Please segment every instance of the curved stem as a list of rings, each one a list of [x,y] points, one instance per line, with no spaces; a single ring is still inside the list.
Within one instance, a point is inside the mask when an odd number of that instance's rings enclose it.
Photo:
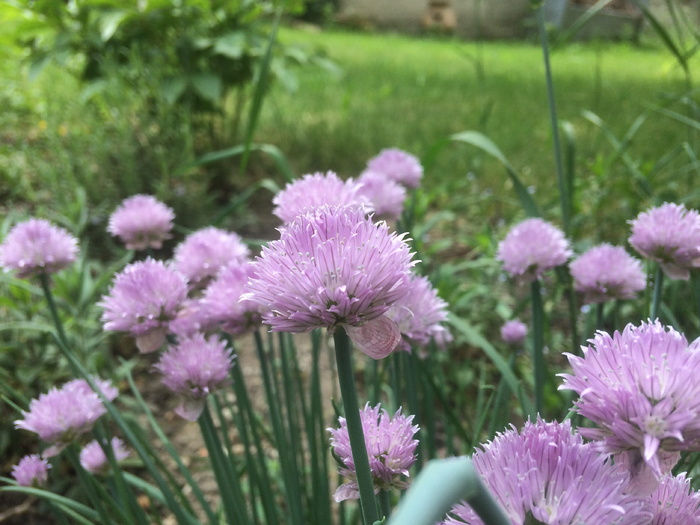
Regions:
[[[335,350],[338,376],[353,459],[359,491],[364,525],[372,525],[379,520],[370,468],[354,382],[350,341],[343,327],[337,327],[334,333]]]

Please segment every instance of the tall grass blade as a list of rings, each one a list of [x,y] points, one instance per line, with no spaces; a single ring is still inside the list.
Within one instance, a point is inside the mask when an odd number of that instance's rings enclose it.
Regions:
[[[676,44],[673,38],[656,16],[649,10],[647,6],[643,4],[638,0],[634,0],[635,5],[641,10],[645,18],[650,24],[654,30],[664,43],[668,50],[672,53],[687,75],[690,73],[689,69],[688,60],[684,53]]]

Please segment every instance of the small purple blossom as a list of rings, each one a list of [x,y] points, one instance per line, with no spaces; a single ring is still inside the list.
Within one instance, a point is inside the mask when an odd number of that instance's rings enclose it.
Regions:
[[[662,452],[675,452],[687,450],[700,450],[700,382],[693,379],[693,375],[700,365],[700,340],[689,344],[684,336],[670,327],[665,327],[658,322],[642,323],[639,327],[629,324],[622,333],[616,331],[613,335],[600,331],[589,341],[591,345],[583,348],[583,357],[567,354],[573,374],[559,374],[565,381],[559,388],[575,391],[579,396],[576,405],[577,412],[597,424],[599,428],[580,428],[581,435],[599,441],[598,446],[606,452],[615,453],[636,450],[658,478],[668,473],[673,465]]]
[[[700,493],[693,490],[690,484],[690,479],[686,478],[684,473],[677,476],[667,476],[661,479],[655,492],[649,497],[654,515],[649,525],[696,524],[700,523]]]
[[[55,226],[48,221],[41,219],[32,218],[26,221],[16,224],[9,232],[0,246],[0,264],[6,272],[15,271],[18,278],[27,278],[38,275],[56,273],[74,262],[78,251],[77,239],[63,228]]]
[[[700,214],[695,210],[687,210],[683,204],[665,203],[660,206],[641,213],[631,223],[631,234],[629,241],[633,248],[645,258],[658,262],[666,275],[672,279],[688,280],[690,275],[689,269],[700,266]]]
[[[182,396],[184,400],[175,410],[178,415],[191,421],[197,420],[204,408],[205,398],[211,393],[219,389],[227,383],[234,356],[231,349],[226,347],[226,342],[214,336],[207,338],[200,333],[183,339],[175,346],[170,346],[167,351],[163,353],[154,368],[162,374],[162,381],[171,391]]]
[[[217,327],[226,332],[237,335],[253,331],[259,327],[262,321],[262,317],[257,304],[247,300],[240,300],[245,288],[247,281],[255,276],[252,263],[246,263],[242,265],[230,265],[221,270],[214,281],[207,287],[201,299],[201,309],[206,312],[206,327]]]
[[[640,262],[628,254],[624,248],[607,244],[603,244],[590,249],[571,262],[570,269],[576,291],[581,292],[584,296],[584,304],[599,303],[614,299],[630,299],[635,297],[638,292],[644,290],[646,286],[646,278]]]
[[[372,171],[365,171],[361,175],[358,181],[360,187],[359,192],[367,201],[372,207],[376,217],[382,218],[388,220],[396,220],[400,218],[403,211],[406,194],[405,187],[381,173]]]
[[[109,293],[98,305],[104,309],[102,320],[105,330],[127,332],[136,338],[136,343],[141,352],[148,353],[156,350],[164,344],[169,324],[177,315],[179,309],[187,297],[187,286],[184,276],[161,262],[149,259],[128,265],[121,273],[116,275]]]
[[[498,247],[497,259],[503,262],[504,270],[514,277],[520,277],[528,281],[539,279],[544,272],[557,266],[564,264],[572,254],[568,242],[561,231],[550,223],[538,218],[532,218],[524,221],[512,228]]]
[[[358,343],[358,331],[368,330],[359,337],[371,336],[371,322],[382,317],[392,305],[406,295],[412,265],[412,254],[402,235],[391,234],[385,222],[373,223],[360,208],[322,206],[311,213],[300,216],[282,230],[280,239],[268,244],[254,263],[255,276],[248,281],[247,292],[240,299],[252,301],[262,307],[263,321],[271,326],[273,331],[306,332],[323,326],[332,330],[339,325],[345,326],[354,342]],[[389,354],[401,337],[396,328],[392,347],[382,350]],[[390,328],[387,323],[377,321],[380,333]]]
[[[324,174],[318,173],[305,175],[301,178],[287,184],[285,188],[276,195],[273,200],[274,208],[272,212],[285,223],[290,223],[299,215],[310,212],[323,205],[334,206],[364,206],[365,212],[371,212],[370,204],[366,197],[360,194],[360,187],[357,182],[352,179],[345,181],[341,180],[334,172],[330,171]]]
[[[404,416],[400,409],[392,416],[379,405],[372,407],[368,403],[360,412],[362,425],[375,493],[393,488],[406,489],[408,484],[402,477],[408,477],[411,466],[415,463],[418,440],[414,437],[420,428],[412,423],[414,416]],[[343,463],[338,472],[351,480],[347,483],[339,486],[333,498],[338,502],[348,499],[359,499],[359,490],[356,479],[355,466],[345,417],[339,417],[339,429],[328,428],[331,435],[330,443],[334,454]]]
[[[403,350],[409,350],[411,346],[426,346],[433,340],[439,347],[443,347],[451,341],[451,334],[444,325],[447,318],[447,303],[438,296],[437,291],[426,277],[412,274],[407,285],[408,293],[394,304],[386,314],[398,327],[403,339]]]
[[[205,286],[224,267],[230,264],[241,264],[248,260],[250,253],[248,248],[237,234],[212,227],[208,227],[197,231],[188,236],[176,247],[173,260],[174,268],[185,276],[192,286]]]
[[[80,379],[75,379],[63,385],[60,389],[54,387],[37,398],[30,401],[29,412],[22,411],[24,419],[15,421],[15,426],[35,433],[44,441],[55,446],[43,453],[47,457],[51,457],[78,436],[91,430],[94,424],[106,411],[101,399],[90,387],[86,380]],[[111,401],[117,396],[118,392],[108,381],[95,380],[99,389],[105,397]]]
[[[392,180],[408,188],[417,188],[420,184],[423,174],[423,168],[418,159],[414,156],[402,150],[395,148],[383,149],[377,156],[368,161],[367,168],[371,171],[380,173]]]
[[[97,440],[93,440],[84,446],[81,451],[79,457],[80,464],[84,469],[93,474],[106,474],[109,470],[109,462],[104,450]],[[122,461],[129,456],[129,452],[126,448],[122,440],[114,436],[110,443],[114,457],[117,462]]]
[[[47,460],[36,454],[23,456],[17,465],[12,468],[12,475],[18,485],[30,487],[44,487],[48,480],[48,471],[51,467]]]
[[[502,340],[508,344],[513,345],[520,345],[525,341],[528,331],[528,326],[520,320],[514,319],[503,324],[500,331]]]
[[[649,523],[650,515],[643,500],[626,492],[628,477],[626,470],[614,466],[591,446],[583,443],[580,436],[572,433],[569,422],[546,422],[539,419],[536,423],[527,422],[520,432],[513,428],[497,435],[494,439],[475,452],[472,459],[475,469],[513,524],[533,523],[550,524],[592,524],[641,525]],[[483,525],[482,521],[468,504],[462,503],[454,507],[443,525]]]
[[[107,231],[111,234],[120,238],[125,244],[127,249],[136,250],[143,250],[149,248],[160,249],[163,241],[171,237],[170,233],[173,227],[174,213],[172,209],[152,196],[148,195],[135,195],[124,200],[112,214],[109,219]]]

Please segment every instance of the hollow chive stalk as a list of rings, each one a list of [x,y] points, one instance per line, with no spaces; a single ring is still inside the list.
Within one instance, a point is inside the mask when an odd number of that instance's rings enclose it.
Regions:
[[[541,293],[541,285],[539,279],[534,279],[531,284],[532,319],[533,331],[533,340],[532,351],[534,382],[535,402],[535,412],[543,416],[544,398],[545,369],[543,352],[544,344],[544,312]]]

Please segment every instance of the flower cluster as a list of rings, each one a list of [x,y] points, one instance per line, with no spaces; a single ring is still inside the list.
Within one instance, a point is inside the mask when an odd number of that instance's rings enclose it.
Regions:
[[[372,407],[368,404],[360,412],[363,432],[373,480],[375,493],[392,488],[406,489],[409,484],[401,478],[409,475],[409,469],[415,463],[418,440],[414,438],[420,427],[412,424],[413,416],[404,416],[400,409],[392,416],[379,405]],[[339,486],[334,495],[335,500],[339,502],[348,499],[359,499],[359,492],[346,420],[342,416],[339,420],[340,427],[336,429],[330,428],[332,453],[341,461],[340,474],[350,479],[348,483]]]
[[[513,227],[502,241],[498,245],[497,259],[503,262],[504,270],[514,277],[520,277],[526,280],[532,280],[539,279],[544,272],[557,266],[564,264],[572,255],[568,242],[561,231],[550,223],[538,218],[530,218]]]
[[[170,233],[173,227],[174,213],[172,209],[150,195],[135,195],[124,200],[110,217],[107,230],[111,234],[120,238],[125,244],[127,249],[136,250],[143,250],[149,248],[160,249],[164,240],[171,238]]]
[[[0,265],[7,271],[14,271],[19,278],[27,278],[42,274],[50,274],[55,273],[75,262],[78,249],[77,239],[64,229],[53,225],[49,221],[33,218],[26,221],[16,224],[10,231],[0,246]]]
[[[629,255],[624,248],[607,244],[603,244],[592,248],[581,255],[570,264],[570,269],[574,282],[575,289],[584,295],[585,304],[600,303],[615,299],[631,299],[640,291],[644,290],[646,286],[646,278],[640,262]]]
[[[611,453],[636,452],[658,478],[668,473],[678,457],[672,453],[684,450],[700,450],[700,382],[691,379],[690,374],[700,367],[700,340],[689,344],[683,335],[657,322],[642,323],[639,327],[629,324],[622,333],[615,332],[612,336],[605,332],[598,332],[583,351],[583,357],[567,354],[573,374],[561,374],[565,382],[559,388],[572,390],[577,393],[576,408],[580,414],[597,424],[599,428],[580,428],[581,435],[598,441],[603,450]]]
[[[50,457],[58,452],[69,443],[78,436],[91,430],[94,424],[106,411],[101,399],[97,393],[91,389],[86,380],[76,379],[65,384],[60,388],[53,388],[36,399],[31,400],[28,412],[22,411],[24,419],[15,421],[15,426],[35,433],[44,441],[54,446],[44,452],[44,457]],[[111,401],[116,398],[118,391],[107,381],[96,380],[97,385],[104,397]]]
[[[99,304],[104,310],[102,317],[105,330],[127,332],[136,338],[136,344],[143,353],[155,351],[164,344],[169,324],[177,316],[178,310],[187,297],[187,284],[185,278],[179,273],[161,262],[150,259],[131,264],[116,276],[109,293]]]
[[[80,452],[79,459],[81,466],[86,470],[94,474],[106,474],[109,469],[109,461],[102,446],[97,440],[93,440],[84,446]],[[129,452],[121,439],[114,437],[107,446],[111,447],[114,458],[117,462],[122,461],[129,456]]]
[[[423,174],[423,168],[418,159],[414,156],[402,150],[395,148],[383,149],[377,156],[369,160],[367,167],[368,171],[379,173],[407,188],[417,188],[420,184]]]
[[[506,344],[515,345],[521,345],[525,340],[528,332],[528,328],[526,324],[519,320],[515,319],[507,322],[501,327],[501,337]]]
[[[230,369],[232,365],[234,357],[231,350],[227,348],[225,342],[213,336],[207,339],[202,333],[196,333],[190,337],[182,339],[178,345],[169,347],[167,351],[163,353],[155,367],[163,376],[163,383],[173,392],[179,394],[183,397],[183,401],[175,410],[178,415],[191,421],[197,420],[204,408],[205,398],[228,382]]]
[[[51,467],[47,460],[36,454],[31,454],[21,458],[18,464],[12,468],[12,475],[18,485],[30,487],[42,487],[47,483],[48,477],[48,471]]]
[[[371,206],[376,216],[388,220],[396,220],[401,216],[406,198],[406,189],[400,184],[381,173],[373,171],[364,171],[358,180],[360,195],[364,197]]]
[[[624,469],[613,466],[591,446],[583,443],[581,436],[572,433],[570,423],[546,422],[538,418],[536,423],[527,422],[519,433],[515,428],[499,434],[473,455],[473,465],[512,523],[573,524],[628,524],[641,525],[648,522],[651,517],[643,499],[627,493],[628,474]],[[462,503],[454,507],[443,525],[483,525],[482,521],[468,504]]]
[[[633,248],[644,257],[658,262],[666,275],[673,279],[689,280],[690,274],[690,269],[700,266],[700,214],[695,210],[687,210],[684,205],[680,205],[673,203],[666,203],[660,206],[641,213],[631,223],[631,234],[629,241]]]
[[[320,173],[308,174],[290,183],[274,197],[273,202],[275,206],[272,212],[285,223],[290,223],[299,215],[310,212],[321,206],[364,206],[365,212],[372,212],[368,199],[360,193],[361,186],[355,181],[351,179],[343,182],[334,172],[330,171],[324,174]]]
[[[206,311],[206,323],[205,328],[220,328],[224,331],[233,334],[241,334],[255,330],[260,324],[262,320],[257,304],[247,300],[240,300],[246,284],[249,279],[254,277],[254,271],[251,262],[243,265],[230,265],[220,271],[216,278],[205,290],[199,304],[202,310]]]

